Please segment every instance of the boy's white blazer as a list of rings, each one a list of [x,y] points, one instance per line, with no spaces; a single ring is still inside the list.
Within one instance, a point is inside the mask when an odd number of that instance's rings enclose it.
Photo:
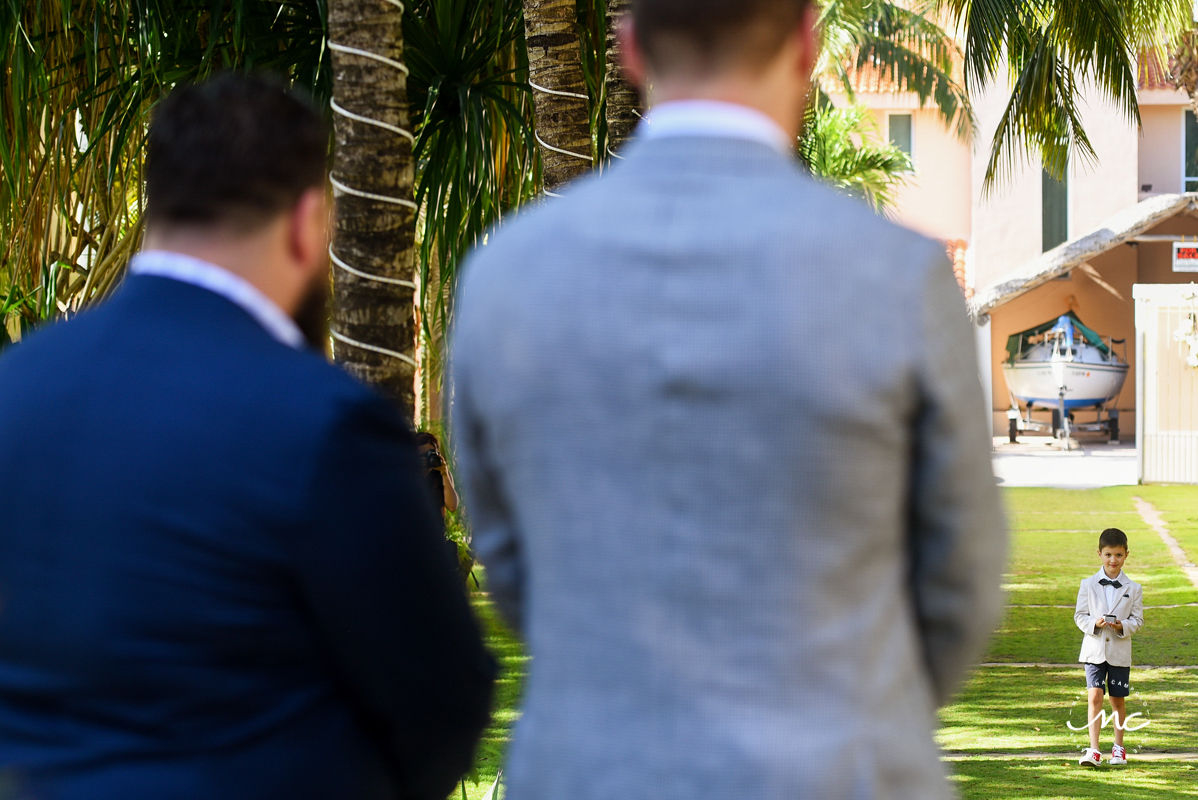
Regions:
[[[1121,574],[1118,580],[1123,584],[1117,589],[1114,606],[1107,609],[1106,588],[1099,583],[1100,575],[1096,574],[1081,580],[1075,611],[1075,622],[1084,634],[1078,661],[1088,663],[1108,663],[1115,666],[1131,666],[1131,637],[1143,624],[1142,586]],[[1114,614],[1123,624],[1122,634],[1109,627],[1097,628],[1096,623],[1106,614]]]

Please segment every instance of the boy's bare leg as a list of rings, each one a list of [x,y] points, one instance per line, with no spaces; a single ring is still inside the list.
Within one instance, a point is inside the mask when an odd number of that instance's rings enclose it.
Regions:
[[[1122,746],[1124,738],[1124,731],[1123,727],[1126,723],[1127,718],[1125,709],[1126,705],[1126,698],[1111,696],[1110,700],[1115,719],[1114,744]],[[1090,738],[1094,739],[1093,732]],[[1093,731],[1093,725],[1090,729]]]
[[[1099,751],[1099,741],[1101,718],[1103,707],[1104,692],[1102,688],[1090,687],[1088,691],[1088,711],[1090,747]]]

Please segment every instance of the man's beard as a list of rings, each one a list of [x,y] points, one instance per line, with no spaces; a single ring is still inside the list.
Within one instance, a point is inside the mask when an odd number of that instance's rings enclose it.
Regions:
[[[293,318],[302,333],[307,344],[316,351],[326,353],[328,349],[330,302],[329,278],[327,272],[321,271],[302,298]]]

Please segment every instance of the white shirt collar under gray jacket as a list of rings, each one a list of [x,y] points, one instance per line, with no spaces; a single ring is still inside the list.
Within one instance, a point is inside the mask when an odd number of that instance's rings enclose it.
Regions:
[[[243,278],[215,264],[183,254],[161,250],[148,250],[136,254],[131,261],[129,269],[131,274],[168,278],[206,289],[223,297],[243,309],[252,317],[276,340],[297,350],[304,346],[304,335],[294,320],[257,288]]]
[[[788,155],[793,154],[794,144],[784,130],[771,118],[759,110],[734,103],[704,100],[681,100],[663,103],[652,108],[638,128],[637,135],[647,139],[681,136],[723,137],[757,141]]]

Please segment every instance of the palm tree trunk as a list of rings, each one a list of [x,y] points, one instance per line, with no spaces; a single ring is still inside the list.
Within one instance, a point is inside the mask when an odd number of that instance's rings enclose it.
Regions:
[[[1179,37],[1168,57],[1167,77],[1174,86],[1187,94],[1193,112],[1198,116],[1198,31],[1192,30],[1184,33]],[[1154,58],[1156,54],[1150,53],[1144,57]]]
[[[541,149],[544,187],[547,194],[553,195],[556,189],[569,180],[591,169],[593,162],[590,126],[590,110],[582,64],[577,26],[577,9],[575,0],[524,0],[526,42],[528,54],[530,83],[533,91],[536,133]]]
[[[407,71],[402,64],[402,8],[396,0],[332,0],[328,9],[329,45],[333,60],[333,105],[336,144],[331,180],[336,198],[333,245],[333,303],[331,329],[334,359],[356,376],[376,387],[411,419],[414,410],[415,332],[414,310],[415,220],[412,148],[406,88]]]
[[[634,86],[627,81],[622,70],[616,31],[623,18],[628,12],[630,0],[609,0],[608,9],[606,93],[607,147],[609,155],[616,157],[626,140],[630,138],[642,114],[643,108],[639,94]]]

